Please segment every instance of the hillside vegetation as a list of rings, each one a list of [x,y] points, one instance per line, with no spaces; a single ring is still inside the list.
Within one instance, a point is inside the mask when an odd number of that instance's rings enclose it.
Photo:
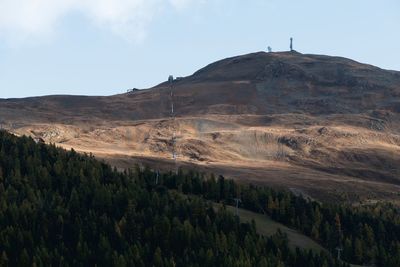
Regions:
[[[241,222],[229,212],[222,210],[216,213],[211,204],[197,197],[185,197],[179,193],[169,190],[161,184],[155,186],[155,174],[147,171],[120,173],[105,164],[95,160],[92,156],[82,156],[73,151],[67,152],[52,146],[38,145],[30,138],[18,138],[1,131],[0,139],[0,266],[167,266],[332,266],[344,266],[323,253],[319,254],[303,251],[292,252],[288,247],[287,237],[280,232],[268,238],[257,235],[254,225]],[[175,180],[184,177],[165,174],[165,178],[170,177]]]
[[[280,232],[268,237],[259,236],[255,225],[241,222],[227,210],[215,211],[210,201],[232,204],[233,198],[240,196],[243,208],[257,212],[266,212],[272,219],[297,229],[320,243],[332,253],[338,245],[343,247],[343,258],[350,263],[373,263],[379,266],[400,266],[400,217],[398,211],[391,205],[355,208],[320,204],[289,193],[251,185],[238,185],[234,181],[213,177],[207,178],[195,172],[157,174],[147,169],[141,170],[137,167],[131,171],[119,172],[90,155],[82,155],[42,144],[36,144],[30,137],[17,138],[1,130],[0,142],[0,266],[28,266],[33,264],[37,266],[141,266],[345,266],[346,264],[335,261],[328,253],[298,250],[293,251],[289,248],[287,236]]]

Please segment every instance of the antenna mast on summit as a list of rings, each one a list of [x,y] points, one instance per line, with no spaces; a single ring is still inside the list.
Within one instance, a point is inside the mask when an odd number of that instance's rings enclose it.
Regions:
[[[290,41],[290,51],[293,51],[293,39],[291,36]]]

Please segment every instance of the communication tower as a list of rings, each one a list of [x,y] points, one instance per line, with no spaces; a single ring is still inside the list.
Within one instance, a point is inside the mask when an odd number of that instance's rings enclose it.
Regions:
[[[293,51],[293,39],[291,36],[290,41],[290,51]]]
[[[171,114],[170,112],[172,128],[171,148],[172,159],[174,160],[175,169],[176,173],[178,172],[177,165],[177,161],[176,142],[176,131],[175,127],[176,125],[175,120],[174,101],[174,96],[173,92],[174,86],[174,79],[172,75],[171,74],[168,78],[168,80],[170,91],[171,112]]]

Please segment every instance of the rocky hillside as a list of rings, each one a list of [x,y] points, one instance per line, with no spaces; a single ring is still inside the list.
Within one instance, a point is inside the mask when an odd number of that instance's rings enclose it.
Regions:
[[[173,81],[173,96],[175,119],[170,119],[171,99],[169,84],[165,82],[150,89],[106,97],[70,96],[50,96],[33,98],[0,100],[0,121],[4,127],[18,134],[26,134],[81,151],[92,152],[120,167],[131,166],[134,161],[147,162],[157,168],[171,168],[172,135],[175,131],[179,166],[190,166],[243,180],[289,188],[293,191],[319,198],[348,200],[353,201],[383,199],[399,200],[400,180],[400,78],[400,72],[385,70],[344,58],[318,55],[307,55],[294,52],[268,53],[260,52],[226,59],[213,63],[189,76]]]

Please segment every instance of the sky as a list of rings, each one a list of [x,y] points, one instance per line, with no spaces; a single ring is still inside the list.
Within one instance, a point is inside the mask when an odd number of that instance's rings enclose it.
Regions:
[[[170,74],[177,76],[186,76],[215,61],[228,57],[265,50],[270,46],[274,52],[289,50],[289,38],[294,37],[294,49],[302,53],[342,56],[387,69],[400,70],[400,0],[301,0],[104,0],[0,0],[0,98],[14,98],[55,94],[108,95],[122,93],[131,88],[148,88],[166,80]]]

